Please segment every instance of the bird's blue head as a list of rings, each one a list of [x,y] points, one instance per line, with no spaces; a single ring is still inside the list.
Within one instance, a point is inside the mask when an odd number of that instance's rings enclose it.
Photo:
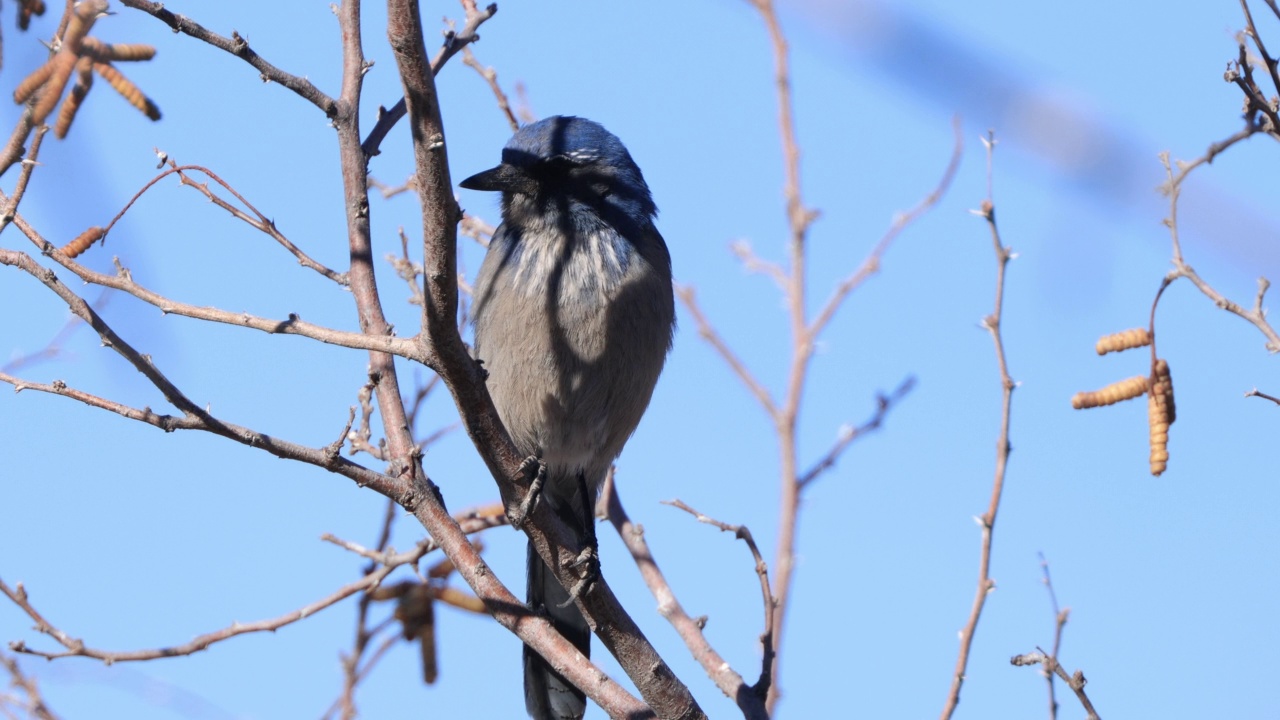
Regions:
[[[649,224],[656,213],[656,207],[641,172],[620,140],[595,121],[570,116],[552,116],[519,129],[503,149],[501,165],[465,179],[460,184],[463,188],[503,192],[505,209],[544,214],[567,210],[574,215],[590,211],[616,225]]]

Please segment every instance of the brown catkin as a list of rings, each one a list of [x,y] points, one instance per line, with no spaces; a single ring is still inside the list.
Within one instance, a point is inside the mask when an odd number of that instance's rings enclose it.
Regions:
[[[1169,366],[1165,359],[1158,359],[1155,366],[1155,370],[1154,374],[1157,382],[1161,388],[1165,404],[1167,408],[1168,424],[1173,424],[1176,420],[1176,408],[1172,381]]]
[[[80,106],[92,85],[93,80],[92,61],[89,57],[81,57],[76,66],[78,73],[77,81],[61,106],[54,128],[55,136],[60,139],[65,138]]]
[[[32,16],[43,16],[46,6],[43,0],[21,0],[19,9],[18,24],[19,29],[24,31],[28,29]]]
[[[61,249],[61,252],[69,257],[74,258],[86,251],[93,243],[101,239],[105,234],[105,228],[98,226],[93,226],[82,233]]]
[[[92,37],[85,37],[82,42],[82,53],[100,62],[121,61],[142,61],[152,59],[156,53],[156,49],[153,45],[139,44],[112,44],[103,42]]]
[[[1150,344],[1151,340],[1148,330],[1144,328],[1134,328],[1128,330],[1103,336],[1097,341],[1096,348],[1097,355],[1104,355],[1111,352],[1117,352],[1146,346]]]
[[[1076,392],[1071,401],[1074,409],[1083,409],[1111,405],[1126,400],[1132,399],[1143,395],[1148,390],[1148,378],[1144,376],[1135,376],[1109,385],[1097,391]]]
[[[77,57],[73,54],[65,51],[57,53],[49,62],[51,68],[47,82],[43,84],[43,89],[32,113],[33,123],[38,126],[43,123],[51,113],[58,102],[77,61]]]
[[[1149,436],[1150,454],[1150,469],[1153,476],[1159,476],[1166,470],[1169,457],[1168,448],[1168,438],[1169,422],[1168,407],[1165,402],[1165,391],[1157,384],[1148,395]]]
[[[95,62],[92,68],[133,106],[143,112],[152,120],[157,120],[161,117],[159,110],[150,99],[146,97],[134,83],[126,78],[113,66],[108,63]]]
[[[27,101],[49,78],[54,68],[54,63],[50,61],[42,65],[22,80],[14,90],[14,99],[16,104],[21,104]]]

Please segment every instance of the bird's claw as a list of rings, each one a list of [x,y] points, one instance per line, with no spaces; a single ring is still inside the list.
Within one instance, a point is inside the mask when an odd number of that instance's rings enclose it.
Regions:
[[[512,526],[518,529],[522,528],[538,502],[546,478],[547,470],[545,463],[536,455],[530,455],[523,460],[518,471],[523,476],[530,479],[529,489],[520,505],[508,518]]]
[[[585,546],[575,559],[567,564],[567,568],[576,569],[586,567],[580,578],[569,591],[569,598],[564,602],[559,604],[558,607],[566,607],[572,604],[592,588],[600,576],[599,556],[594,545]]]

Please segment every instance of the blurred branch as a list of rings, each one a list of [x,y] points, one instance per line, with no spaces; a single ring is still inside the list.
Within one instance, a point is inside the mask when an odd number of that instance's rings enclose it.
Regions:
[[[1009,375],[1001,328],[1006,270],[1013,253],[1001,240],[995,217],[995,207],[991,193],[993,155],[996,143],[993,132],[983,139],[987,154],[988,195],[977,212],[988,224],[994,246],[997,268],[994,307],[993,312],[984,319],[982,325],[990,334],[994,344],[1002,391],[1001,423],[998,441],[994,476],[989,507],[981,517],[976,518],[981,528],[982,541],[978,582],[968,621],[960,633],[961,644],[948,696],[941,715],[942,720],[947,720],[952,717],[960,700],[960,694],[975,633],[987,596],[996,586],[990,575],[990,567],[994,528],[1000,503],[1011,446],[1009,441],[1012,396],[1016,384]]]
[[[0,653],[0,665],[3,665],[9,676],[11,686],[21,691],[25,698],[0,698],[0,710],[5,710],[6,699],[19,706],[33,717],[39,720],[58,720],[58,716],[46,705],[35,679],[25,674],[15,659],[4,653]]]
[[[695,291],[692,287],[676,285],[676,294],[692,316],[698,329],[699,335],[715,349],[762,405],[767,414],[776,418],[778,409],[768,390],[760,383],[709,322],[697,303]]]
[[[494,95],[500,110],[507,120],[510,128],[514,132],[520,128],[519,123],[511,108],[507,95],[502,89],[497,80],[497,73],[493,67],[485,67],[476,59],[469,47],[464,47],[462,51],[464,64],[474,69],[487,83]]]
[[[59,357],[63,352],[63,346],[74,333],[84,326],[82,319],[73,314],[43,348],[34,352],[18,355],[0,367],[0,373],[14,373],[44,361]],[[110,302],[111,292],[104,288],[90,305],[94,310],[100,312]]]
[[[1039,553],[1042,572],[1042,581],[1047,589],[1055,619],[1055,625],[1052,657],[1056,658],[1060,656],[1062,634],[1069,617],[1070,608],[1060,608],[1052,582],[1048,562],[1044,555]],[[1056,700],[1055,685],[1055,675],[1046,667],[1043,672],[1048,686],[1049,708],[1049,720],[1056,720],[1059,706]]]
[[[1082,672],[1078,670],[1072,675],[1068,675],[1055,658],[1038,649],[1036,652],[1015,656],[1011,660],[1011,664],[1015,666],[1025,666],[1035,664],[1042,664],[1048,672],[1058,675],[1075,693],[1086,712],[1089,720],[1101,720],[1084,690],[1087,682]]]
[[[872,417],[861,425],[855,427],[846,425],[841,428],[836,441],[823,457],[797,478],[797,483],[803,488],[834,466],[841,455],[854,441],[867,434],[879,429],[892,407],[913,389],[916,381],[914,376],[908,376],[888,395],[878,394],[876,409]]]
[[[867,278],[879,271],[881,259],[892,243],[908,226],[938,203],[949,188],[961,161],[964,143],[961,122],[958,116],[952,120],[954,139],[953,151],[947,166],[934,189],[909,210],[898,213],[890,227],[881,238],[859,268],[837,285],[832,295],[809,327],[810,342],[815,342],[850,293],[857,289]]]

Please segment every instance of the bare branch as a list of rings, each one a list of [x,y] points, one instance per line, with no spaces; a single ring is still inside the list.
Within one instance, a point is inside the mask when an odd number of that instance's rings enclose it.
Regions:
[[[450,58],[469,44],[479,40],[478,28],[498,11],[497,3],[491,3],[482,10],[477,9],[476,0],[462,0],[465,16],[464,27],[460,32],[446,31],[444,42],[430,66],[432,76],[436,75]],[[376,124],[362,144],[362,149],[368,159],[380,153],[380,144],[392,127],[406,114],[407,109],[405,97],[400,97],[390,110],[380,110]]]
[[[675,629],[694,658],[725,695],[734,700],[739,708],[749,720],[765,720],[768,716],[763,703],[764,698],[753,690],[738,672],[713,648],[703,632],[706,618],[691,618],[678,600],[647,545],[643,527],[632,522],[622,505],[615,481],[615,469],[611,468],[606,477],[597,505],[597,515],[605,517],[612,525],[629,551],[646,585],[657,601],[658,611]]]
[[[260,632],[271,632],[310,616],[356,593],[375,587],[399,565],[411,562],[409,558],[414,553],[407,553],[399,562],[384,565],[360,580],[342,587],[326,597],[278,617],[245,624],[235,623],[220,630],[200,635],[186,643],[166,647],[131,651],[111,651],[89,647],[82,640],[72,637],[49,622],[33,607],[21,582],[14,590],[0,580],[0,591],[23,610],[35,623],[38,631],[51,637],[65,648],[66,652],[47,652],[30,648],[22,641],[12,641],[9,646],[13,651],[51,659],[75,656],[90,657],[107,663],[141,661],[188,655],[203,650],[216,643],[241,635]]]
[[[494,95],[500,110],[504,115],[513,132],[519,129],[519,123],[511,108],[507,95],[502,89],[497,80],[497,74],[493,67],[484,67],[474,56],[469,46],[462,49],[464,64],[474,69],[487,83]]]
[[[1045,654],[1041,649],[1036,652],[1015,656],[1011,660],[1011,664],[1017,666],[1023,666],[1035,664],[1042,664],[1047,671],[1058,675],[1075,693],[1087,713],[1088,720],[1101,720],[1084,690],[1087,681],[1081,671],[1077,670],[1074,674],[1069,676],[1054,657]]]
[[[1180,164],[1180,169],[1175,175],[1167,152],[1160,155],[1168,179],[1163,187],[1170,199],[1170,215],[1165,221],[1170,230],[1173,247],[1173,259],[1174,269],[1165,279],[1166,284],[1184,276],[1219,308],[1238,316],[1257,327],[1267,339],[1266,349],[1273,353],[1280,352],[1280,336],[1267,320],[1262,304],[1269,282],[1266,278],[1259,278],[1259,289],[1252,309],[1246,309],[1225,297],[1203,279],[1184,259],[1178,235],[1177,211],[1182,183],[1192,169],[1208,162],[1209,153],[1187,165]],[[1241,139],[1238,133],[1220,146],[1226,147]],[[1211,146],[1210,153],[1215,151]]]
[[[859,426],[845,426],[841,428],[836,441],[823,457],[796,479],[796,483],[803,488],[833,467],[843,453],[855,440],[880,428],[892,407],[914,388],[915,380],[914,376],[908,376],[889,395],[879,394],[877,398],[877,407],[872,417]]]
[[[760,581],[764,610],[764,631],[760,637],[763,648],[762,668],[760,676],[756,684],[752,686],[753,692],[760,697],[768,697],[771,685],[771,673],[776,653],[776,649],[773,644],[776,602],[772,594],[768,576],[767,566],[749,529],[744,525],[731,525],[702,514],[678,499],[663,503],[685,511],[692,515],[700,522],[714,526],[725,532],[730,532],[746,543],[755,561],[755,569]]]
[[[1256,388],[1246,393],[1245,392],[1245,397],[1259,397],[1273,402],[1280,406],[1280,397],[1278,397],[1258,391]]]
[[[693,318],[700,336],[715,349],[759,402],[770,417],[776,419],[778,412],[777,407],[769,392],[754,376],[728,345],[706,318],[696,300],[695,290],[691,287],[677,285],[676,294]]]
[[[19,689],[27,697],[20,703],[31,716],[40,720],[58,720],[58,716],[46,704],[35,680],[23,672],[15,659],[4,653],[0,653],[0,665],[4,666],[10,677],[10,684]],[[5,703],[0,702],[0,710]]]
[[[911,209],[896,215],[890,227],[877,243],[858,269],[840,283],[810,326],[808,332],[810,342],[815,342],[851,292],[855,290],[869,277],[879,271],[882,257],[894,240],[918,218],[936,205],[947,191],[958,169],[963,153],[963,138],[961,121],[958,116],[953,119],[954,143],[952,155],[943,174],[935,188]]]
[[[1042,576],[1042,581],[1047,590],[1055,620],[1054,639],[1052,656],[1056,658],[1060,656],[1062,634],[1069,617],[1070,608],[1060,608],[1051,579],[1048,562],[1043,553],[1039,553]],[[1046,667],[1044,673],[1048,687],[1049,709],[1049,720],[1056,720],[1059,706],[1056,700],[1055,683],[1055,675]]]
[[[125,6],[140,10],[162,21],[176,32],[180,32],[209,44],[244,60],[258,70],[263,82],[274,82],[287,88],[314,105],[332,119],[338,112],[337,102],[331,97],[322,92],[307,79],[285,72],[267,61],[250,48],[248,41],[235,32],[228,38],[212,32],[185,16],[176,14],[166,9],[162,3],[148,0],[120,0]]]
[[[1002,391],[1001,423],[997,445],[997,453],[990,501],[987,511],[977,520],[981,528],[982,541],[978,582],[969,618],[960,634],[961,643],[949,692],[941,716],[942,720],[951,718],[959,702],[972,643],[986,599],[995,586],[990,574],[990,567],[994,528],[1000,503],[1011,446],[1009,438],[1012,397],[1016,384],[1009,375],[1001,328],[1006,270],[1013,253],[1001,240],[995,218],[995,206],[990,192],[993,154],[996,142],[992,132],[984,140],[987,152],[988,194],[979,213],[987,223],[992,237],[997,265],[994,311],[984,319],[983,325],[991,335],[995,349]]]

